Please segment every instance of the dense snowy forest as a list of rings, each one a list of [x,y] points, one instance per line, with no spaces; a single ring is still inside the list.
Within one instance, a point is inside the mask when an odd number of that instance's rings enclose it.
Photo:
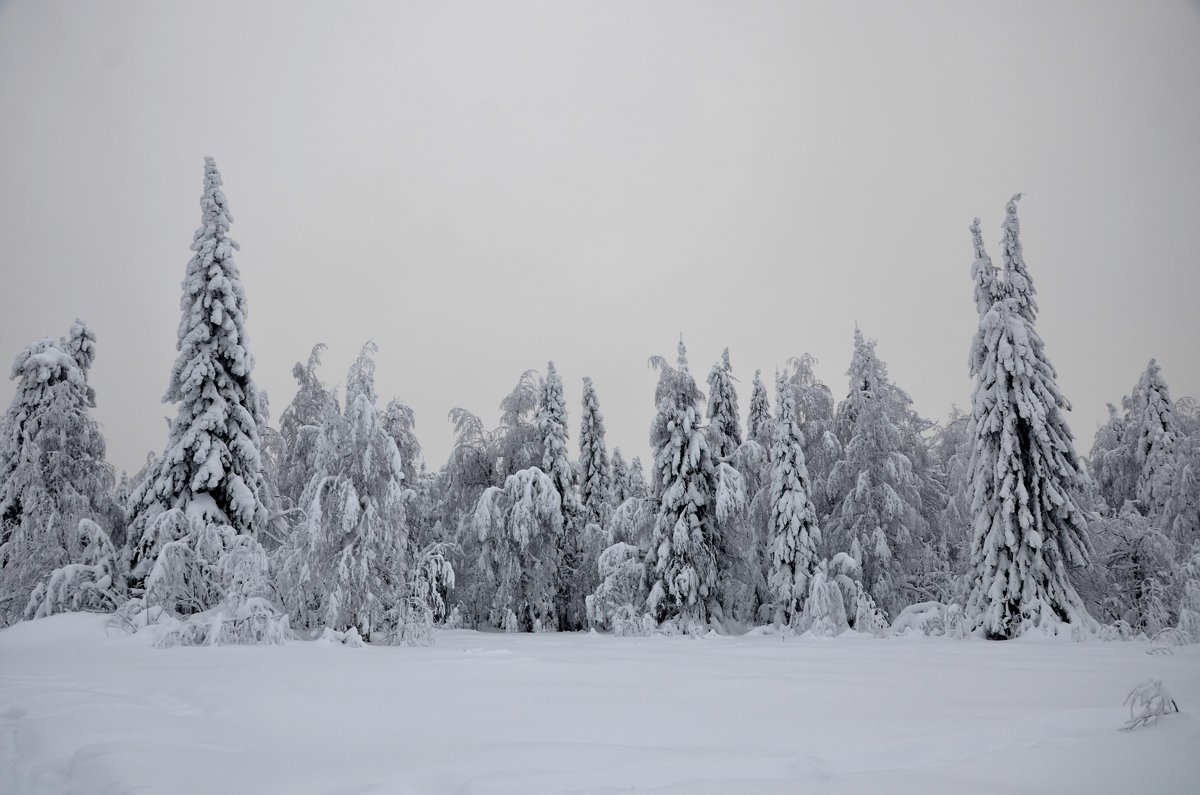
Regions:
[[[82,319],[61,338],[35,341],[17,355],[12,371],[17,393],[0,426],[0,626],[69,611],[104,611],[129,630],[151,629],[159,645],[266,643],[323,635],[343,643],[427,644],[438,627],[494,628],[510,632],[595,630],[620,635],[762,631],[827,634],[903,631],[1007,639],[1030,631],[1121,640],[1144,635],[1170,645],[1200,642],[1200,408],[1192,398],[1171,398],[1164,373],[1152,358],[1082,456],[1067,422],[1068,403],[1037,327],[1036,288],[1022,251],[1016,195],[1007,204],[996,266],[977,218],[963,237],[963,301],[971,281],[979,321],[966,364],[975,383],[970,407],[939,422],[919,416],[867,335],[856,329],[846,385],[825,385],[807,354],[790,360],[773,375],[755,372],[744,416],[730,350],[700,378],[681,339],[673,357],[656,357],[657,389],[646,400],[651,458],[647,463],[607,447],[602,385],[585,378],[574,424],[555,365],[519,375],[494,429],[464,408],[449,414],[457,439],[448,460],[435,470],[424,466],[412,409],[376,393],[373,342],[366,343],[341,384],[331,385],[321,371],[322,344],[293,369],[297,390],[272,426],[266,395],[256,387],[245,294],[234,259],[233,218],[212,158],[205,160],[202,213],[182,287],[177,355],[163,400],[178,410],[162,450],[149,456],[141,471],[117,476],[106,457],[88,376],[99,343]]]

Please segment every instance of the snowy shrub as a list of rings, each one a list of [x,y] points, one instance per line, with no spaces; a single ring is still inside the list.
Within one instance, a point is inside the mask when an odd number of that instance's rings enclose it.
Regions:
[[[31,596],[25,610],[25,618],[39,618],[63,612],[76,611],[110,612],[116,609],[125,598],[124,582],[118,571],[118,557],[106,533],[95,522],[83,518],[76,528],[77,540],[72,546],[77,548],[82,562],[69,564],[54,570],[47,581],[38,584]]]
[[[870,634],[876,637],[886,637],[889,629],[886,616],[875,603],[870,594],[859,586],[855,600],[854,609],[854,629],[859,632]]]
[[[1127,696],[1124,703],[1130,707],[1130,719],[1120,728],[1125,732],[1141,726],[1149,726],[1155,724],[1162,716],[1179,711],[1177,705],[1165,688],[1161,679],[1151,678],[1135,686]]]
[[[106,627],[133,634],[159,622],[167,615],[161,607],[152,606],[148,608],[141,597],[129,599],[122,603],[106,622]]]
[[[1150,637],[1151,652],[1160,649],[1169,650],[1187,645],[1192,642],[1190,635],[1177,628],[1166,628],[1156,633]]]
[[[1102,625],[1100,629],[1099,636],[1102,641],[1126,641],[1131,640],[1134,636],[1133,630],[1127,622],[1123,620],[1118,620],[1108,624]]]
[[[613,613],[609,620],[609,624],[612,634],[619,637],[634,636],[648,636],[654,634],[657,629],[657,624],[649,614],[640,612],[634,605],[625,604],[618,607]]]
[[[903,609],[892,623],[891,627],[893,632],[900,634],[912,630],[928,636],[944,636],[947,631],[947,607],[941,603],[931,601],[910,605]]]
[[[597,565],[601,582],[595,593],[588,596],[586,602],[589,625],[595,628],[612,630],[614,634],[631,634],[632,622],[640,623],[642,611],[638,609],[645,601],[645,576],[644,555],[638,547],[625,543],[616,543],[605,549],[598,557]]]
[[[946,607],[945,622],[945,636],[956,639],[964,639],[970,635],[970,623],[967,618],[961,605],[953,603]]]
[[[154,646],[161,648],[180,646],[253,645],[278,645],[294,638],[287,616],[280,613],[270,602],[260,597],[244,597],[234,594],[215,608],[183,618],[167,617],[158,623]]]
[[[362,648],[366,645],[362,640],[356,628],[352,627],[344,631],[339,631],[324,627],[319,639],[323,642],[337,645],[341,645],[350,648]]]
[[[805,602],[799,627],[814,637],[832,637],[840,634],[848,628],[842,596],[836,584],[827,579],[826,564],[823,562],[814,573],[810,581],[808,597]]]

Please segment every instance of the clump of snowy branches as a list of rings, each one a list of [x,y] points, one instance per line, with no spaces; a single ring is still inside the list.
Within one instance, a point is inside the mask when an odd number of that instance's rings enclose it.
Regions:
[[[1124,703],[1130,708],[1130,718],[1120,729],[1124,731],[1129,731],[1137,727],[1154,725],[1161,717],[1179,711],[1177,704],[1165,688],[1161,679],[1151,678],[1135,686],[1127,696]]]
[[[81,561],[55,569],[46,581],[38,584],[31,595],[25,610],[26,619],[38,618],[69,611],[113,612],[126,598],[125,585],[118,568],[119,558],[107,534],[95,522],[83,518],[76,527],[78,556]]]

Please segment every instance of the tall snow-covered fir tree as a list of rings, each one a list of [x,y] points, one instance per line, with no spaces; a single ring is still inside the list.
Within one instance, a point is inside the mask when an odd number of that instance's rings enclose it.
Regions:
[[[914,543],[929,528],[921,513],[920,485],[904,447],[902,424],[911,402],[907,394],[889,380],[886,366],[876,353],[874,341],[867,341],[856,327],[852,362],[849,370],[850,390],[839,407],[836,421],[843,441],[843,453],[829,475],[829,492],[834,506],[827,528],[837,549],[848,550],[856,541],[861,548],[863,584],[880,608],[894,617],[903,606],[903,592]]]
[[[1133,435],[1135,459],[1139,471],[1136,487],[1136,495],[1146,514],[1154,521],[1161,516],[1171,496],[1177,471],[1177,451],[1179,444],[1179,434],[1167,385],[1155,360],[1151,359],[1137,386],[1135,408],[1137,413],[1130,418],[1129,428]]]
[[[1068,567],[1089,562],[1090,546],[1085,518],[1075,499],[1085,484],[1064,413],[1070,406],[1056,385],[1056,372],[1046,356],[1043,342],[1034,327],[1037,312],[1033,285],[1021,254],[1016,217],[1017,195],[1008,203],[1004,234],[1005,269],[1003,282],[989,283],[990,268],[981,266],[978,252],[973,270],[976,296],[996,294],[996,301],[983,313],[971,349],[970,370],[975,382],[972,399],[972,424],[975,442],[971,461],[973,532],[972,548],[973,586],[969,606],[980,631],[988,638],[1003,639],[1018,636],[1026,626],[1058,621],[1092,623],[1069,577]]]
[[[409,619],[406,574],[409,562],[403,466],[395,441],[384,428],[379,415],[374,384],[374,343],[366,344],[347,375],[345,412],[328,418],[321,427],[316,449],[315,469],[301,499],[306,519],[279,554],[283,590],[293,622],[306,629],[325,627],[339,631],[353,628],[363,637],[393,641],[404,632]]]
[[[817,513],[809,496],[810,487],[803,449],[803,437],[796,417],[794,396],[782,373],[777,379],[777,415],[771,452],[770,511],[768,526],[769,569],[767,583],[774,607],[775,624],[792,624],[800,615],[809,592],[809,583],[818,565],[818,548],[822,540]]]
[[[105,441],[90,411],[95,405],[94,392],[88,382],[88,373],[95,355],[95,335],[83,321],[76,321],[69,334],[58,342],[47,339],[29,345],[15,359],[11,377],[18,382],[13,400],[0,425],[0,627],[20,619],[34,590],[62,566],[99,565],[106,568],[76,573],[87,582],[75,582],[71,599],[84,598],[76,607],[112,608],[124,589],[117,577],[115,553],[106,531],[119,530],[125,516],[113,499],[114,472],[105,460]],[[96,553],[107,551],[100,559],[92,560]],[[81,597],[81,588],[91,592]]]
[[[580,501],[588,522],[606,523],[612,506],[613,496],[613,469],[619,460],[623,476],[626,468],[618,453],[614,453],[613,466],[609,463],[606,446],[606,432],[604,418],[601,413],[592,378],[584,377],[581,422],[579,441],[580,449],[579,465],[581,478],[580,487]]]
[[[713,366],[707,381],[709,389],[707,409],[709,445],[714,458],[723,460],[732,455],[742,443],[742,436],[740,415],[729,352],[729,348],[725,348],[720,361]]]
[[[675,368],[659,361],[660,379],[657,391],[658,409],[651,431],[651,446],[655,450],[654,477],[659,506],[646,561],[650,611],[657,620],[677,619],[685,624],[704,623],[720,610],[713,600],[717,578],[715,545],[716,521],[714,498],[715,469],[701,421],[699,402],[703,397],[688,369],[686,349],[681,339]]]
[[[174,575],[154,578],[161,583],[187,584],[188,594],[158,590],[156,598],[184,613],[204,610],[221,597],[223,589],[216,582],[200,587],[201,572],[212,571],[235,536],[257,537],[269,518],[259,492],[261,480],[259,401],[245,326],[246,300],[234,254],[239,245],[228,235],[232,219],[214,159],[205,158],[202,222],[190,247],[195,252],[184,277],[176,360],[163,402],[178,404],[178,412],[170,428],[167,446],[156,467],[135,490],[130,500],[134,582],[143,583],[152,573],[163,549],[174,542],[185,542],[191,551],[176,548],[172,553]],[[184,575],[175,563],[194,570]]]
[[[762,380],[761,370],[756,370],[754,376],[747,428],[747,438],[755,441],[764,449],[769,449],[772,440],[771,419],[767,390]]]
[[[543,456],[541,469],[553,482],[560,497],[564,532],[558,591],[558,617],[563,628],[576,629],[586,625],[585,591],[580,574],[582,547],[582,508],[575,490],[575,471],[568,453],[567,417],[563,385],[553,362],[548,362],[547,372],[538,406],[537,425],[542,441]]]

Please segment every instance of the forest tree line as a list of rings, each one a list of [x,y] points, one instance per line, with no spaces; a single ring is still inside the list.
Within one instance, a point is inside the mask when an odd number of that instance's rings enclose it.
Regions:
[[[374,343],[365,345],[339,387],[321,378],[321,344],[292,369],[298,389],[273,426],[265,394],[255,384],[245,325],[247,304],[229,233],[232,220],[216,164],[205,162],[202,218],[184,280],[176,359],[164,401],[178,407],[164,447],[136,474],[117,477],[108,462],[87,376],[96,355],[96,336],[81,320],[63,338],[34,341],[12,366],[17,391],[0,427],[0,626],[70,610],[104,611],[130,630],[154,626],[159,644],[268,643],[323,634],[342,642],[424,643],[437,626],[491,627],[508,631],[733,632],[755,627],[820,635],[901,630],[1003,639],[1031,630],[1110,638],[1153,636],[1175,643],[1200,642],[1200,410],[1191,398],[1174,400],[1154,359],[1096,434],[1086,460],[1077,453],[1055,371],[1036,328],[1039,306],[1021,246],[1016,196],[1007,204],[998,266],[994,266],[975,218],[970,273],[979,322],[970,350],[971,406],[938,423],[919,416],[868,338],[856,328],[844,397],[816,377],[814,357],[799,355],[769,379],[753,374],[745,425],[729,350],[709,370],[701,390],[681,339],[675,357],[657,357],[648,466],[607,447],[600,388],[585,377],[574,443],[561,379],[553,365],[524,373],[501,403],[497,428],[461,407],[449,413],[456,438],[447,462],[434,471],[423,466],[413,411],[399,398],[383,403],[375,388]]]

